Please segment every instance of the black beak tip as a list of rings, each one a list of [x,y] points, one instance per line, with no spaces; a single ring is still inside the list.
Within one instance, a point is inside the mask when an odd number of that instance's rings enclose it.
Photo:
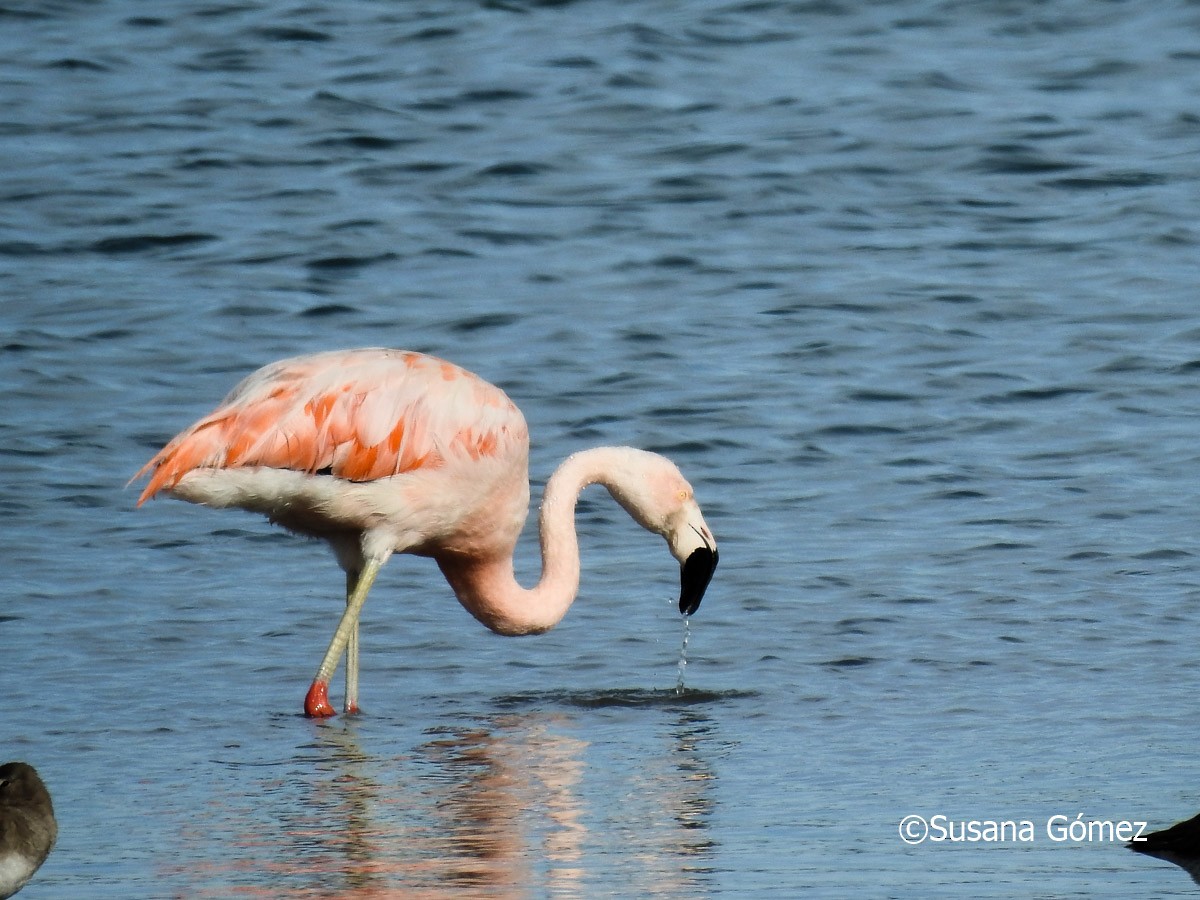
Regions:
[[[681,591],[679,605],[680,613],[688,617],[697,611],[717,566],[719,558],[718,550],[701,547],[692,552],[681,569]]]

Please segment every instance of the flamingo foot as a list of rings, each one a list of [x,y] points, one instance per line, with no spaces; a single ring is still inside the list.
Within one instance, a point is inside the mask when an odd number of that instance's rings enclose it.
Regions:
[[[344,712],[347,714],[359,714],[361,711],[357,703],[353,702],[350,702],[346,704]]]
[[[313,718],[326,718],[333,717],[336,713],[328,698],[328,683],[320,680],[315,680],[310,687],[305,699],[304,706],[306,716]]]

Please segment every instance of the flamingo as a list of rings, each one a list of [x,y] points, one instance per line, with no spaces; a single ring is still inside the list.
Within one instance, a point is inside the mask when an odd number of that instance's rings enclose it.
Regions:
[[[273,362],[243,379],[214,411],[177,435],[136,473],[131,481],[150,475],[137,506],[160,493],[211,507],[236,507],[262,514],[290,531],[327,541],[346,576],[346,606],[305,698],[304,711],[311,718],[334,716],[328,695],[329,682],[344,651],[346,658],[345,713],[358,712],[358,621],[368,593],[382,566],[396,552],[433,558],[462,606],[487,628],[503,636],[545,633],[562,619],[578,592],[581,566],[573,516],[578,495],[588,484],[601,483],[639,525],[663,537],[681,567],[680,613],[688,617],[696,611],[718,563],[717,546],[688,483],[673,463],[661,455],[629,447],[599,447],[571,454],[547,481],[539,516],[542,569],[539,583],[526,590],[515,579],[512,556],[529,508],[528,431],[523,415],[503,391],[453,363],[417,352],[372,348],[317,353]]]

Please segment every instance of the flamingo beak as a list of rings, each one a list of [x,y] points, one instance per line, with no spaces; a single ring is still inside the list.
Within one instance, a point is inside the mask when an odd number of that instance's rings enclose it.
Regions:
[[[706,545],[693,550],[681,568],[681,588],[679,607],[681,614],[688,617],[697,611],[718,564],[719,554],[715,546],[708,546],[706,541]]]
[[[665,534],[672,553],[681,566],[681,587],[679,606],[681,614],[688,616],[696,612],[715,571],[718,561],[717,543],[694,499],[690,500],[681,509],[673,521],[672,526]]]

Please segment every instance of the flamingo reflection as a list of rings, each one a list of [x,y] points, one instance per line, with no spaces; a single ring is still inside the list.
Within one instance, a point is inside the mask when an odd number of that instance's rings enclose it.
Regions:
[[[375,758],[363,751],[353,728],[321,727],[305,758],[288,761],[288,774],[263,781],[258,796],[215,805],[208,815],[193,817],[185,830],[186,855],[205,859],[163,870],[167,882],[187,882],[179,897],[319,897],[323,900],[459,896],[514,898],[531,895],[584,896],[619,884],[635,893],[695,894],[704,875],[703,861],[715,853],[708,827],[715,805],[712,793],[714,773],[705,757],[711,746],[712,721],[694,709],[671,712],[658,734],[648,734],[653,750],[623,761],[606,758],[618,747],[628,754],[630,744],[585,741],[574,712],[537,710],[505,712],[470,722],[460,720],[429,731],[413,749],[393,758]],[[313,750],[323,757],[313,781]]]

